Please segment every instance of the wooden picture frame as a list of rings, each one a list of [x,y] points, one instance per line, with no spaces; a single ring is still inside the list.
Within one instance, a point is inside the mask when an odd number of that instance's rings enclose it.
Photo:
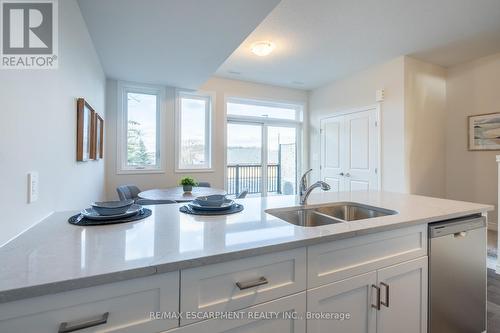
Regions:
[[[489,151],[500,150],[500,113],[493,113],[474,115],[468,116],[468,149],[471,151]]]
[[[101,159],[105,156],[103,156],[104,138],[104,121],[102,117],[98,114],[96,113],[95,119],[96,117],[95,138],[95,146],[96,154],[95,158],[97,159]]]
[[[95,143],[94,139],[95,125],[95,110],[82,98],[77,99],[77,142],[76,157],[77,161],[87,161],[91,159],[95,158]]]

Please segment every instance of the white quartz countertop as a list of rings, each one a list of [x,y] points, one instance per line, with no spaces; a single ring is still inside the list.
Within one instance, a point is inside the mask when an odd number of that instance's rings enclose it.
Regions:
[[[147,206],[153,210],[152,216],[139,221],[122,224],[82,227],[69,224],[67,220],[76,211],[56,212],[0,249],[0,303],[139,277],[293,248],[407,226],[438,221],[492,210],[493,206],[404,194],[383,192],[319,193],[310,195],[309,205],[333,202],[350,201],[399,211],[396,215],[387,216],[317,227],[301,227],[290,224],[264,212],[268,208],[297,206],[297,196],[273,196],[265,198],[251,198],[239,200],[245,207],[244,211],[232,215],[214,216],[196,216],[183,214],[178,211],[181,204]]]

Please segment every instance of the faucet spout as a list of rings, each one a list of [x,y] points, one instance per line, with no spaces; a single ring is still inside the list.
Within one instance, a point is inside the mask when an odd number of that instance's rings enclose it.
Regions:
[[[300,182],[300,189],[299,191],[300,195],[303,195],[305,191],[306,191],[308,186],[308,182],[307,178],[308,174],[312,172],[313,169],[312,168],[308,170],[302,175]]]
[[[323,181],[317,181],[317,182],[308,187],[304,192],[305,193],[301,193],[300,198],[300,203],[301,205],[305,205],[307,202],[307,200],[312,191],[316,188],[320,188],[324,191],[327,191],[331,189],[331,186],[325,182]]]

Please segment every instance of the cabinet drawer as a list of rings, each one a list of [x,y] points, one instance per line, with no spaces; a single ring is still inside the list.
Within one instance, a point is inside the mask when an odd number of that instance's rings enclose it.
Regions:
[[[427,225],[420,225],[414,227],[404,228],[341,240],[308,247],[308,287],[315,287],[340,280],[391,265],[427,255]]]
[[[306,248],[300,248],[293,250],[242,259],[228,262],[188,269],[181,271],[181,312],[203,312],[239,310],[257,304],[302,291],[306,289]],[[196,321],[196,320],[181,319],[181,325]]]
[[[100,332],[138,332],[145,333],[160,332],[178,326],[177,320],[152,320],[149,312],[177,312],[179,305],[179,272],[173,272],[82,289],[7,303],[0,305],[0,332],[47,333],[54,333],[59,331],[61,323],[66,322],[69,329],[80,322],[89,325],[91,321],[99,325],[75,331],[79,333]],[[105,321],[105,313],[109,313],[105,323],[98,324],[99,321]]]
[[[168,332],[171,333],[197,333],[201,332],[208,333],[306,333],[306,320],[300,317],[306,312],[306,293],[302,292],[291,296],[288,296],[235,312],[236,317],[229,319],[213,319],[191,324]],[[262,315],[272,316],[262,320]]]

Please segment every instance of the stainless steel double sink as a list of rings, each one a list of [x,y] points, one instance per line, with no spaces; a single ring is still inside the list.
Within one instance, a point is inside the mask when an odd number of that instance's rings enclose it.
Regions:
[[[312,227],[338,223],[342,223],[371,218],[397,214],[397,211],[351,202],[341,202],[337,203],[308,207],[299,207],[285,208],[269,209],[265,212],[294,225],[306,227]]]

